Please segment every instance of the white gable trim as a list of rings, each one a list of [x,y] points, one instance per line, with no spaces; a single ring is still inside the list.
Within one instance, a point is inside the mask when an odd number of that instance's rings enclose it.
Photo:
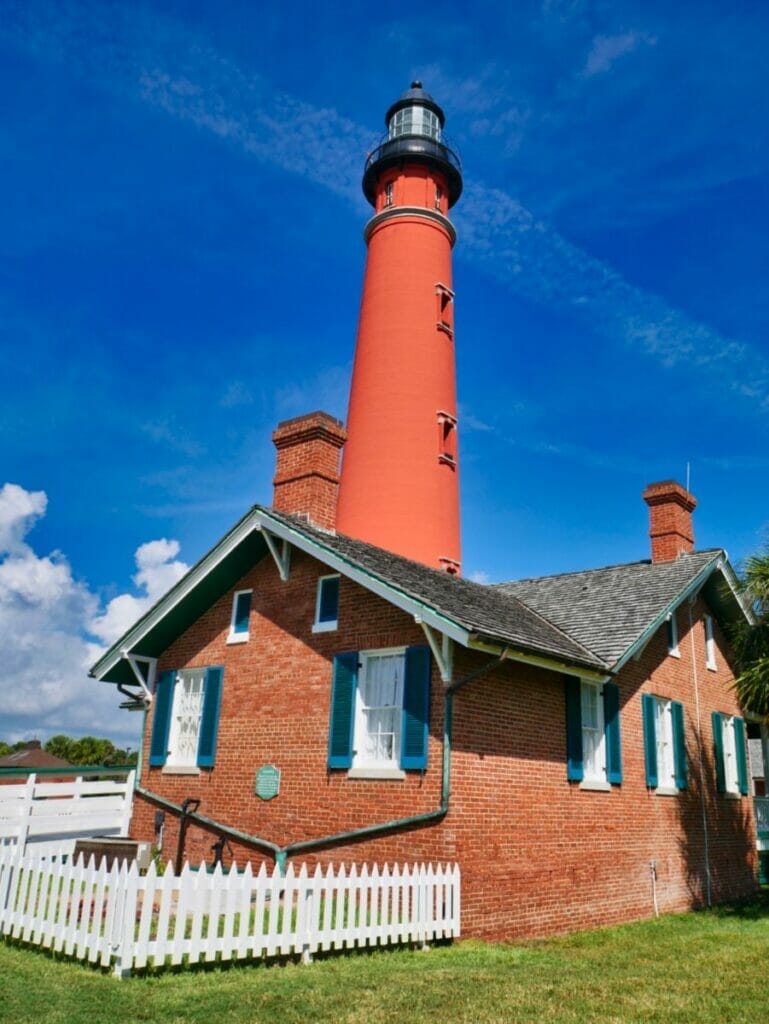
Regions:
[[[327,565],[445,637],[467,647],[477,647],[474,636],[468,629],[415,598],[405,593],[373,574],[360,568],[315,539],[307,538],[299,529],[285,524],[259,507],[253,507],[213,549],[209,552],[121,638],[91,668],[90,675],[100,680],[110,673],[122,658],[127,658],[147,634],[171,611],[228,555],[251,533],[259,532],[264,536],[269,533],[283,542],[283,568],[287,569],[290,547],[294,546]],[[508,649],[507,657],[559,671],[574,670],[574,666],[553,657],[515,651]]]
[[[753,612],[746,604],[743,596],[740,592],[736,576],[724,551],[715,556],[693,579],[655,618],[625,652],[613,667],[612,672],[617,673],[629,660],[640,656],[653,635],[674,612],[687,600],[695,597],[715,571],[720,571],[728,586],[733,597],[749,623],[756,621]]]

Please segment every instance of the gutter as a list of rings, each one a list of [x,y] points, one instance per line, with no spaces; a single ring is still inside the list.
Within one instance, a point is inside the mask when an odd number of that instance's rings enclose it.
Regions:
[[[444,688],[444,717],[442,753],[441,800],[439,807],[434,810],[317,838],[290,843],[282,847],[264,838],[246,833],[196,812],[188,813],[180,806],[138,785],[135,786],[135,792],[158,806],[186,819],[238,842],[264,850],[272,855],[282,874],[285,870],[287,858],[296,854],[354,840],[382,835],[413,826],[421,826],[443,819],[449,810],[450,792],[451,748],[453,721],[453,698],[456,691],[503,664],[506,651],[498,657]]]

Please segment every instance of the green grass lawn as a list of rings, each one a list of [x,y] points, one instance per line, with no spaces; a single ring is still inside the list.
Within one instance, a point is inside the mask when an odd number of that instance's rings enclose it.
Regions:
[[[761,1021],[769,1011],[766,965],[769,958],[769,897],[747,907],[676,916],[559,939],[513,945],[493,945],[470,941],[429,951],[386,951],[335,956],[307,965],[244,965],[161,973],[122,980],[39,951],[0,942],[0,1020],[17,1024],[119,1024],[149,1020],[161,1024],[340,1024],[345,1021],[366,1024],[425,1022],[432,1024],[515,1024],[519,1022],[685,1022],[691,1024]]]

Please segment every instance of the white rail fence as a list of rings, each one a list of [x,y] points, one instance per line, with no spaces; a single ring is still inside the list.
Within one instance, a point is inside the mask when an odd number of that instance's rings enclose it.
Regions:
[[[248,864],[244,871],[192,871],[188,864],[177,877],[169,864],[162,874],[153,865],[141,876],[135,864],[107,867],[104,862],[47,858],[36,852],[22,857],[16,848],[0,846],[0,934],[106,967],[112,965],[119,977],[147,966],[297,955],[308,961],[316,951],[400,943],[426,944],[436,939],[460,936],[460,875],[458,866],[364,867],[315,869],[311,874],[303,864],[297,872],[291,864],[283,876],[277,867],[269,873],[263,864],[255,875]]]
[[[132,770],[125,778],[90,779],[86,777],[76,777],[69,781],[48,781],[31,773],[25,782],[0,785],[0,840],[14,840],[22,852],[29,846],[42,850],[72,852],[77,838],[127,835],[130,822],[135,774]]]

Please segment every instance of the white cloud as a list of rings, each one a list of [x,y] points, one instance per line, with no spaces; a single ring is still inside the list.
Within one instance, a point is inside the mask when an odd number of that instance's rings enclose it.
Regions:
[[[0,554],[13,551],[22,545],[23,538],[37,519],[46,514],[47,498],[44,492],[30,492],[14,484],[6,483],[0,491]]]
[[[486,572],[482,570],[477,570],[470,573],[469,579],[474,582],[485,585],[490,583],[491,579],[490,575]]]
[[[90,631],[108,646],[121,636],[188,571],[189,566],[175,558],[180,549],[177,540],[160,539],[143,544],[136,550],[135,557],[138,571],[133,577],[133,582],[144,592],[139,595],[123,594],[110,600],[104,612],[92,618],[89,624]]]
[[[141,594],[116,596],[103,611],[99,599],[84,582],[75,578],[67,558],[58,551],[39,556],[25,539],[35,524],[45,513],[48,499],[43,491],[31,491],[7,482],[0,490],[0,635],[3,639],[3,690],[1,739],[13,741],[33,737],[44,739],[56,732],[105,735],[121,741],[136,742],[139,716],[116,715],[119,693],[111,686],[88,679],[88,670],[103,650],[94,637],[106,643],[112,641],[188,569],[176,557],[180,548],[175,540],[155,540],[141,546],[136,553],[137,572],[133,579]]]

